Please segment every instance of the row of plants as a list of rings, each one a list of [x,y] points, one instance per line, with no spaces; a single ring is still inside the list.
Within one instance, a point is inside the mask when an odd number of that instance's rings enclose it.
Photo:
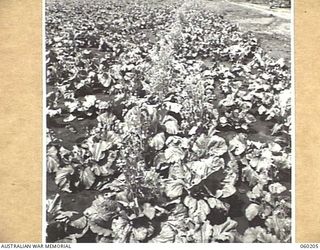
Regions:
[[[291,106],[290,71],[285,60],[273,60],[263,51],[254,35],[240,31],[236,24],[230,23],[206,9],[202,2],[192,1],[114,1],[110,0],[85,2],[78,0],[50,1],[46,4],[47,91],[47,175],[53,180],[58,192],[47,196],[47,241],[58,242],[146,242],[150,243],[187,242],[291,242]],[[66,210],[61,195],[65,193],[80,193],[84,190],[93,190],[98,193],[92,203],[86,204],[84,211]]]

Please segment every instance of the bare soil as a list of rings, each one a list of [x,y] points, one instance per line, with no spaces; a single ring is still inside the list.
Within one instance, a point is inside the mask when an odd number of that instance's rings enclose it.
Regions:
[[[224,17],[224,18],[232,23],[238,24],[241,30],[247,32],[253,32],[259,40],[263,48],[269,56],[275,59],[284,58],[289,64],[291,60],[291,30],[290,9],[271,9],[266,5],[244,3],[242,2],[233,2],[225,0],[204,0],[205,4],[207,8]]]

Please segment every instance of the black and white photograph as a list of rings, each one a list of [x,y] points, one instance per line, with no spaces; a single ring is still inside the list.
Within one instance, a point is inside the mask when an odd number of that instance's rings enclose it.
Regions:
[[[45,240],[49,243],[291,243],[293,239],[294,198],[293,187],[293,110],[294,89],[292,78],[292,43],[293,1],[286,0],[44,0],[44,15],[45,67],[45,162]]]

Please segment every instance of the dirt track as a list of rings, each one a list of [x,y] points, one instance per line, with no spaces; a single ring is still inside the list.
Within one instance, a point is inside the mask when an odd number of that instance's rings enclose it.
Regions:
[[[275,9],[270,9],[270,7],[265,5],[261,5],[246,3],[237,3],[227,0],[224,1],[227,2],[231,4],[239,6],[242,8],[244,7],[245,8],[251,9],[262,13],[272,15],[283,19],[290,20],[291,18],[291,14],[289,9],[279,9],[281,8]]]
[[[290,61],[291,43],[290,45],[291,35],[291,18],[290,9],[271,9],[267,6],[245,3],[232,2],[228,0],[204,0],[206,7],[221,15],[230,22],[238,24],[241,30],[246,31],[250,31],[254,33],[260,41],[265,51],[271,56],[276,59],[283,58],[288,61]]]

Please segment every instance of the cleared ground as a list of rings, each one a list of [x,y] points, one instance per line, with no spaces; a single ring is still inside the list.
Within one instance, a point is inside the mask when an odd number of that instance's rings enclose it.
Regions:
[[[241,30],[253,32],[259,39],[264,50],[271,56],[276,59],[283,58],[288,61],[290,61],[291,42],[291,30],[290,32],[291,24],[291,9],[271,9],[266,5],[262,5],[245,3],[222,0],[212,0],[210,1],[205,1],[206,6],[213,11],[221,15],[230,22],[238,24]]]

